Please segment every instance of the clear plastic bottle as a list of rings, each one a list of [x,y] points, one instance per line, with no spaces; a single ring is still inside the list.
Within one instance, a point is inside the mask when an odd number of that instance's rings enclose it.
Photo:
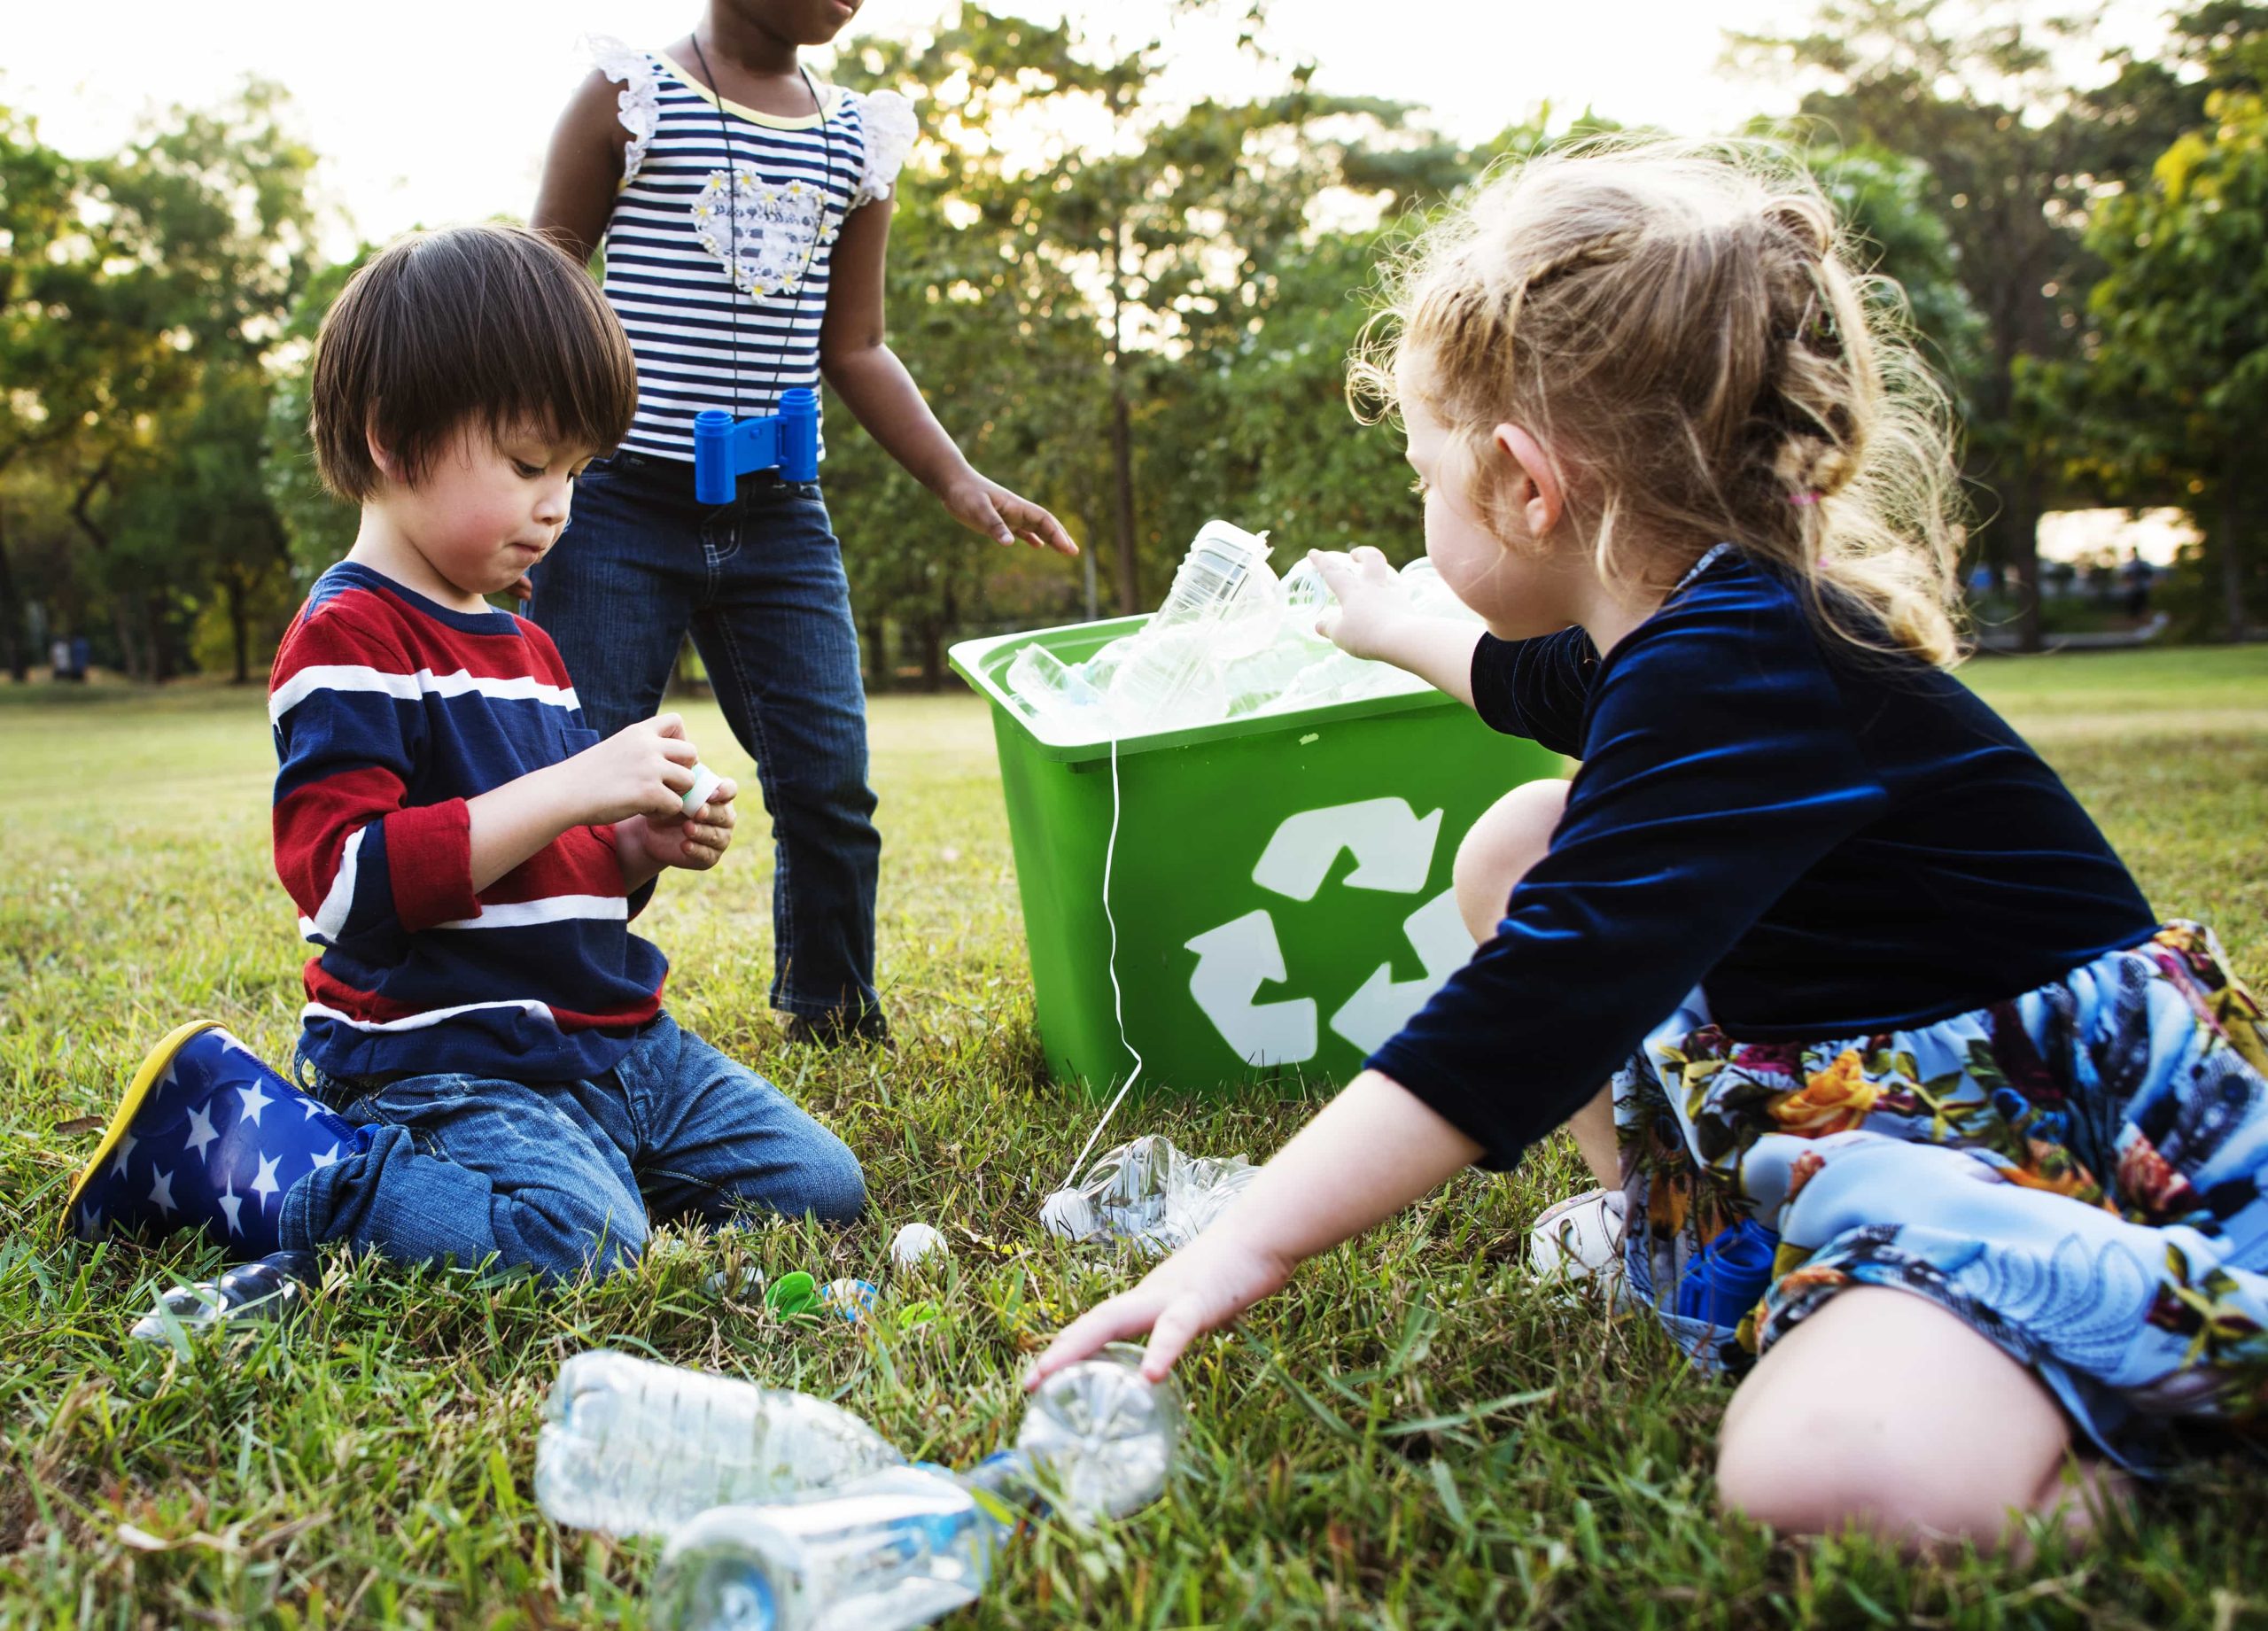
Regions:
[[[1336,599],[1316,561],[1311,556],[1303,558],[1281,579],[1286,629],[1312,641],[1322,638],[1315,633],[1316,620],[1324,612],[1336,605]]]
[[[669,1533],[706,1510],[730,1503],[782,1502],[851,1484],[864,1476],[904,1463],[904,1456],[862,1420],[838,1407],[805,1394],[657,1363],[601,1348],[577,1355],[563,1365],[548,1403],[538,1441],[535,1487],[541,1509],[557,1523],[621,1534]]]
[[[1217,681],[1221,666],[1261,649],[1275,638],[1282,604],[1280,586],[1266,563],[1270,550],[1264,538],[1215,519],[1202,527],[1179,567],[1163,606],[1130,642],[1109,680],[1109,707],[1122,730],[1164,730],[1226,716],[1227,695]]]
[[[1205,1229],[1258,1174],[1242,1155],[1223,1159],[1186,1155],[1161,1136],[1146,1134],[1099,1155],[1078,1184],[1049,1196],[1042,1207],[1042,1223],[1052,1234],[1076,1240],[1115,1239],[1156,1254],[1177,1249]]]
[[[674,1535],[664,1555],[655,1590],[655,1619],[689,1631],[891,1631],[923,1625],[977,1599],[1021,1514],[1053,1501],[1074,1516],[1127,1515],[1161,1495],[1179,1434],[1181,1405],[1172,1383],[1149,1384],[1138,1376],[1139,1350],[1115,1344],[1103,1354],[1059,1372],[1034,1394],[1014,1449],[996,1455],[963,1475],[926,1464],[881,1472],[828,1499],[801,1505],[724,1508],[703,1515]]]
[[[1145,1508],[1163,1495],[1181,1433],[1182,1410],[1177,1386],[1170,1376],[1154,1384],[1140,1376],[1144,1350],[1129,1343],[1112,1343],[1094,1355],[1054,1373],[1032,1394],[1019,1429],[1015,1452],[1029,1460],[1048,1503],[1076,1518],[1122,1518]]]
[[[1034,643],[1020,649],[1005,675],[1006,687],[1027,713],[1058,734],[1086,733],[1107,729],[1103,696],[1076,668],[1070,667],[1042,646]]]

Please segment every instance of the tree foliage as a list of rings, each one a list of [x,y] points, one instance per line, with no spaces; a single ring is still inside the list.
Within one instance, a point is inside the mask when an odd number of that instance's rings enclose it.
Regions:
[[[160,680],[183,667],[199,615],[218,607],[236,678],[247,679],[256,659],[253,619],[281,600],[284,537],[260,480],[268,384],[266,359],[314,260],[307,184],[315,157],[291,131],[282,91],[254,81],[219,109],[174,109],[120,153],[97,160],[63,160],[43,147],[27,121],[0,123],[0,187],[11,243],[0,320],[10,403],[0,437],[0,507],[22,496],[50,528],[58,503],[82,546],[66,555],[42,554],[43,579],[5,586],[50,608],[107,609],[107,652],[132,674]],[[26,618],[13,607],[7,621],[19,669]]]
[[[1167,90],[1168,43],[1114,43],[968,4],[933,34],[862,44],[837,66],[843,80],[913,94],[924,133],[901,179],[888,275],[891,339],[976,465],[1056,510],[1088,548],[1084,568],[967,535],[832,405],[827,483],[878,679],[902,656],[935,683],[956,633],[1151,604],[1196,526],[1215,513],[1273,532],[1287,552],[1363,540],[1406,555],[1418,540],[1394,433],[1356,424],[1344,400],[1345,361],[1371,313],[1381,261],[1498,159],[1565,139],[1541,113],[1471,149],[1446,141],[1410,106],[1317,90],[1310,66],[1259,61],[1267,89],[1241,100],[1177,101]],[[2067,501],[2185,504],[2206,531],[2225,625],[2237,625],[2263,559],[2241,440],[2257,414],[2264,201],[2256,190],[2268,5],[2209,0],[2173,17],[2164,50],[2088,61],[2085,24],[2023,0],[1821,0],[1809,27],[1730,41],[1735,62],[1806,85],[1799,118],[1773,127],[1817,173],[1954,397],[1977,497],[1978,554],[2032,581],[2039,514]],[[221,107],[165,113],[115,155],[73,158],[48,147],[29,119],[0,111],[0,656],[21,676],[38,635],[90,632],[104,660],[152,679],[193,665],[250,677],[305,580],[347,547],[355,516],[320,493],[305,446],[305,364],[320,319],[361,256],[323,267],[312,249],[307,153],[275,87],[251,82]],[[1228,0],[1184,0],[1175,20]]]
[[[2177,491],[2200,516],[2230,639],[2245,637],[2249,601],[2264,598],[2257,534],[2268,508],[2268,474],[2258,455],[2261,424],[2268,419],[2268,105],[2257,90],[2212,91],[2203,109],[2210,123],[2177,138],[2155,164],[2147,184],[2109,201],[2091,226],[2090,243],[2107,269],[2090,299],[2101,330],[2085,383],[2085,396],[2097,408],[2095,437],[2078,458],[2122,495]]]

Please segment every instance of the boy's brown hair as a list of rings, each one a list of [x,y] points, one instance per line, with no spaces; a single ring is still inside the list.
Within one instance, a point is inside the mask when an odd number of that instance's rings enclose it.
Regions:
[[[371,498],[385,478],[369,451],[372,438],[391,455],[401,480],[415,485],[461,428],[475,423],[499,436],[523,426],[536,426],[561,443],[610,453],[632,423],[637,400],[636,361],[618,321],[584,268],[541,236],[517,227],[484,225],[411,234],[386,246],[353,276],[327,314],[315,343],[309,427],[320,476],[331,492],[353,502]]]

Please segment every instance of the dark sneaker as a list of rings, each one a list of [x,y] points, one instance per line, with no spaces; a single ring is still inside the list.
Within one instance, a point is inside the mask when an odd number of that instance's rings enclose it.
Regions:
[[[841,1010],[815,1018],[790,1014],[785,1028],[786,1039],[790,1043],[835,1048],[855,1045],[877,1046],[894,1053],[897,1046],[889,1031],[886,1020],[879,1010],[869,1010],[855,1016]]]

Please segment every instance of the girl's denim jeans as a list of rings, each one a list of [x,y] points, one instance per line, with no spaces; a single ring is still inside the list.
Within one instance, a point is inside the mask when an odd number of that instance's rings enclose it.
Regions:
[[[732,731],[755,762],[775,841],[773,1006],[812,1021],[879,1035],[882,1024],[874,984],[874,910],[881,839],[874,824],[858,645],[841,555],[817,484],[784,484],[770,472],[743,477],[732,503],[711,508],[695,501],[690,463],[627,452],[591,464],[578,483],[569,528],[535,572],[532,614],[561,649],[587,723],[605,736],[656,714],[686,633],[690,631]]]

